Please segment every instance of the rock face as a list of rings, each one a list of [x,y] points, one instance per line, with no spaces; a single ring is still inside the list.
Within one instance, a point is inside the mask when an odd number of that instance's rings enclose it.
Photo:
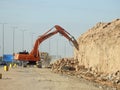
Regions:
[[[113,73],[120,70],[120,19],[117,19],[113,21],[108,23],[101,23],[101,22],[97,24],[92,28],[85,33],[81,35],[78,39],[79,46],[79,50],[74,50],[74,58],[79,60],[79,65],[83,65],[87,68],[91,68],[93,70],[91,71],[106,73]]]

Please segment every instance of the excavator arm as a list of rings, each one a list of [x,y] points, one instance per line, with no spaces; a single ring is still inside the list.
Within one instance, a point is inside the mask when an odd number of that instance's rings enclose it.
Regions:
[[[39,52],[38,53],[38,48],[39,46],[43,41],[56,34],[59,33],[69,40],[70,41],[71,41],[76,49],[78,49],[78,44],[74,37],[71,35],[69,34],[71,33],[69,33],[61,27],[59,25],[55,25],[55,26],[42,35],[37,39],[33,48],[31,52],[29,53],[37,57]],[[53,32],[52,29],[55,28],[55,29]],[[52,31],[52,32],[51,33],[51,31]]]
[[[34,46],[31,52],[27,54],[21,53],[23,54],[18,53],[20,54],[15,54],[14,59],[17,60],[33,61],[39,61],[40,60],[39,51],[38,50],[39,46],[43,41],[56,34],[59,33],[65,37],[67,39],[72,42],[75,48],[78,49],[79,49],[78,46],[78,44],[75,38],[69,33],[64,29],[58,25],[55,25],[55,26],[43,34],[44,35],[39,36],[39,37],[35,42]],[[55,28],[54,32],[53,30],[52,32],[53,28]]]
[[[74,46],[78,51],[79,47],[78,49],[78,44],[75,38],[69,33],[64,29],[58,25],[55,25],[56,30],[58,30],[58,32],[66,38],[73,43]]]

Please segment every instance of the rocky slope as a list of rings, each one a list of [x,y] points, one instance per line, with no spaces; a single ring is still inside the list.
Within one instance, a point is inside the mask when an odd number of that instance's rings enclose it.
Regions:
[[[94,71],[97,72],[110,73],[114,73],[120,70],[120,19],[117,19],[113,21],[108,23],[101,23],[101,22],[97,24],[92,28],[85,33],[81,35],[78,39],[79,47],[79,51],[75,50],[74,54],[74,58],[77,59],[78,59],[80,65],[85,65],[86,68],[90,68]]]

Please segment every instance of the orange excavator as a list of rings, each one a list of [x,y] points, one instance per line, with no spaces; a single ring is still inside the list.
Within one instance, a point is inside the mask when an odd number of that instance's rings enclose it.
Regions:
[[[35,64],[39,67],[41,67],[41,62],[38,47],[39,49],[39,45],[45,40],[54,35],[58,33],[65,37],[67,39],[71,42],[72,42],[72,43],[76,49],[80,49],[78,48],[78,44],[76,40],[73,36],[60,26],[59,25],[55,25],[55,26],[43,34],[44,35],[39,36],[39,37],[35,42],[34,46],[31,52],[29,53],[25,51],[17,53],[18,54],[14,54],[14,59],[19,61],[28,62],[30,64]],[[25,65],[27,64],[23,65],[23,66],[27,66]],[[54,30],[54,31],[51,30],[55,29]]]

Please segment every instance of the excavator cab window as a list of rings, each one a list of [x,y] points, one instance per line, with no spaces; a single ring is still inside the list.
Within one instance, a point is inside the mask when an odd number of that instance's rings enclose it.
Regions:
[[[25,49],[23,52],[19,52],[19,54],[29,54]]]

